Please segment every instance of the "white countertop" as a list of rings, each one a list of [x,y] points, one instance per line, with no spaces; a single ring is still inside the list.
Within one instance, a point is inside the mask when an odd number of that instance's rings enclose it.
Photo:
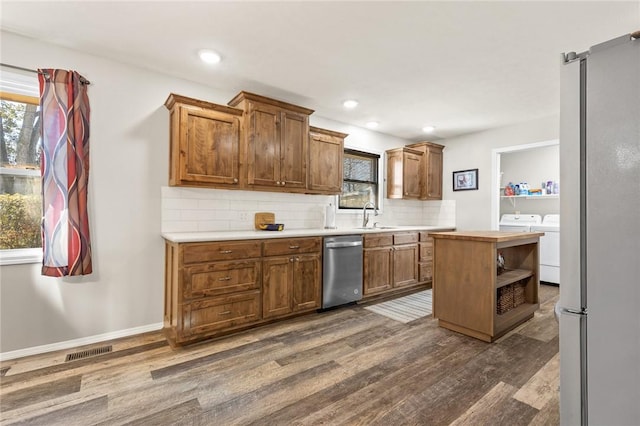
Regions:
[[[392,226],[394,227],[376,228],[349,228],[327,229],[297,229],[278,231],[243,231],[239,230],[235,231],[195,232],[184,232],[162,233],[161,236],[168,241],[179,243],[194,242],[219,241],[254,239],[279,238],[318,236],[346,235],[387,232],[416,231],[447,231],[454,230],[456,227],[430,226]]]

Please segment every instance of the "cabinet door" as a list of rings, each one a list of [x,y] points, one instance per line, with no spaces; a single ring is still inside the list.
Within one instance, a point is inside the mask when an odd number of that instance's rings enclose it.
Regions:
[[[393,251],[392,247],[383,247],[379,248],[364,249],[363,253],[364,264],[363,267],[363,291],[364,295],[379,293],[392,288],[393,284],[392,279],[392,273]]]
[[[306,188],[307,176],[307,159],[308,137],[309,128],[308,123],[308,116],[287,111],[281,111],[280,148],[281,159],[280,170],[280,185],[285,187],[302,188]]]
[[[309,158],[309,183],[308,188],[316,192],[328,194],[338,194],[342,192],[343,169],[343,161],[344,143],[342,138],[334,137],[326,135],[310,133],[309,148],[310,153]]]
[[[238,117],[220,112],[182,107],[180,121],[180,158],[179,173],[181,181],[220,184],[239,185],[239,161],[240,121]]]
[[[412,244],[408,245],[394,246],[393,251],[393,259],[394,263],[393,274],[393,281],[394,287],[397,287],[414,284],[418,282],[418,244]]]
[[[429,261],[431,262],[420,262],[419,265],[419,281],[422,282],[431,282],[433,277],[433,262]]]
[[[387,160],[387,198],[394,199],[401,199],[403,192],[403,178],[402,167],[403,157],[402,150],[390,150],[386,152]]]
[[[424,174],[422,164],[423,156],[407,152],[403,152],[403,158],[403,199],[419,199],[421,195],[424,180],[423,177]]]
[[[295,256],[294,264],[293,285],[293,311],[311,310],[320,308],[321,294],[320,253],[315,253],[305,255]]]
[[[441,149],[429,148],[427,158],[428,165],[427,168],[427,174],[426,191],[427,199],[438,200],[442,200],[442,185],[443,163],[443,154]]]
[[[247,153],[248,185],[280,186],[280,177],[281,173],[280,168],[281,161],[280,142],[280,109],[269,105],[252,104],[250,111]]]
[[[265,258],[263,261],[263,318],[271,318],[292,313],[293,271],[293,263],[295,259],[293,256]]]

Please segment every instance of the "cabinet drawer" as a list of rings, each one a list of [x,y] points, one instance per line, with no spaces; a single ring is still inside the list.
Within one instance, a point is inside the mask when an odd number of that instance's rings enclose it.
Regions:
[[[422,242],[433,242],[433,237],[430,237],[428,231],[420,231],[419,234],[419,241]]]
[[[200,301],[196,301],[183,305],[182,309],[184,325],[184,335],[189,336],[232,327],[256,321],[260,319],[261,305],[261,293],[258,289],[254,291],[246,292],[222,297],[210,298]]]
[[[433,266],[432,262],[427,262],[423,263],[419,263],[419,281],[422,282],[432,281],[433,273]]]
[[[264,241],[264,256],[270,256],[294,254],[298,253],[315,252],[321,251],[321,237],[315,238],[306,238],[284,239],[277,239]]]
[[[433,257],[433,244],[431,243],[420,243],[419,245],[420,247],[420,251],[419,256],[420,261],[432,261]]]
[[[418,237],[418,232],[405,232],[403,233],[394,233],[393,236],[393,244],[395,245],[406,244],[417,243],[418,241],[419,235]]]
[[[364,238],[364,247],[367,248],[380,247],[389,246],[393,245],[393,235],[390,233],[382,233],[380,234],[365,234],[363,238]]]
[[[243,259],[261,257],[261,246],[260,241],[228,241],[230,242],[202,243],[185,244],[183,251],[183,263],[186,264],[225,260]]]
[[[184,267],[184,290],[183,297],[186,299],[209,296],[216,296],[229,293],[256,289],[260,289],[261,265],[261,260],[250,260],[246,261],[220,262]]]

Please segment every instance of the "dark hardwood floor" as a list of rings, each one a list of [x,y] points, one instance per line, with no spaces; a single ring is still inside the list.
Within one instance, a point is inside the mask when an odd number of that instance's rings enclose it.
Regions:
[[[169,347],[159,331],[80,348],[3,362],[0,366],[0,424],[56,425],[219,425],[242,424],[271,425],[370,425],[559,425],[558,372],[558,327],[553,315],[553,307],[558,298],[558,288],[542,285],[541,290],[541,308],[532,319],[491,345],[438,327],[437,321],[430,317],[403,324],[356,306],[306,316],[248,331],[232,336],[179,349]],[[112,352],[65,363],[66,354],[112,344]]]

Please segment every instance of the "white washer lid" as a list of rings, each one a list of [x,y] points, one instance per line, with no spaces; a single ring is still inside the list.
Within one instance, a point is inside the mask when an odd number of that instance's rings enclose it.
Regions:
[[[548,214],[546,215],[545,215],[542,221],[543,226],[544,225],[552,225],[559,226],[560,222],[560,215],[558,214]]]
[[[502,216],[499,225],[514,225],[529,226],[538,224],[542,223],[542,219],[541,215],[535,214],[504,214]]]

